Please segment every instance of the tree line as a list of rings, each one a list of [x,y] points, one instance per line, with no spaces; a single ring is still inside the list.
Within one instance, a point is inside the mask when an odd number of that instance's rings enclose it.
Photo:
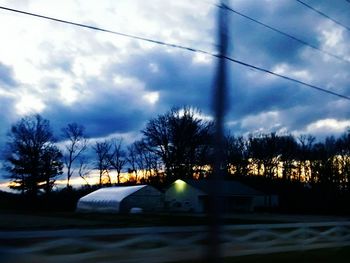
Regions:
[[[43,193],[50,193],[57,179],[64,171],[68,190],[71,186],[71,178],[79,176],[88,184],[88,175],[94,170],[98,172],[100,186],[112,184],[110,172],[115,171],[118,184],[126,180],[132,183],[166,184],[180,178],[185,179],[210,177],[213,157],[213,122],[200,118],[200,111],[189,107],[174,108],[167,112],[149,120],[142,131],[142,138],[126,146],[121,138],[97,140],[88,139],[84,126],[74,123],[70,123],[63,127],[59,137],[55,137],[48,121],[39,115],[26,116],[12,125],[9,134],[5,153],[6,167],[11,182],[10,187],[33,196]],[[221,166],[228,178],[257,176],[272,179],[302,182],[307,186],[322,185],[341,191],[350,191],[350,131],[337,138],[330,136],[319,142],[311,135],[294,136],[289,134],[279,134],[273,133],[242,136],[226,135],[224,153]],[[127,170],[128,178],[121,178]]]

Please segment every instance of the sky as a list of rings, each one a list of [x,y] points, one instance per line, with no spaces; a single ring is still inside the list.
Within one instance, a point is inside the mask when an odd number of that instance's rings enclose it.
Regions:
[[[217,58],[202,54],[91,30],[6,11],[0,9],[0,149],[4,145],[10,126],[24,116],[37,113],[49,120],[58,138],[61,128],[72,122],[84,125],[89,138],[101,139],[114,136],[121,136],[128,142],[138,139],[148,120],[167,111],[174,106],[190,106],[199,108],[204,118],[212,117],[211,97],[215,80]],[[242,61],[350,97],[350,31],[307,8],[295,0],[232,0],[228,3],[233,9],[302,40],[318,48],[342,58],[341,60],[320,52],[231,12],[229,12],[229,56]],[[341,135],[350,125],[350,101],[314,90],[308,87],[230,62],[228,66],[229,82],[227,98],[229,107],[226,118],[226,127],[234,134],[269,132],[300,134],[311,134],[321,138],[327,135]],[[213,53],[217,52],[217,32],[216,17],[218,10],[214,0],[179,0],[175,1],[153,0],[58,0],[0,0],[0,6],[17,9],[94,26],[119,32],[199,49]],[[345,0],[304,0],[309,4],[350,28],[350,3]]]

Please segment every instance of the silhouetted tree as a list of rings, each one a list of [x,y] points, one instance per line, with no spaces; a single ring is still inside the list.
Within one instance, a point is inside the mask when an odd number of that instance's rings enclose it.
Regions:
[[[133,174],[135,175],[135,181],[137,184],[138,178],[138,172],[137,161],[138,155],[136,147],[134,143],[127,147],[127,161],[129,164],[131,168],[129,169],[129,173],[130,175]]]
[[[116,170],[117,172],[117,182],[119,185],[120,181],[120,178],[121,172],[123,168],[127,162],[126,155],[125,151],[122,148],[122,139],[113,139],[111,142],[111,152],[109,155],[109,160],[110,166]]]
[[[145,140],[141,140],[133,143],[133,146],[135,150],[136,155],[135,158],[136,156],[135,162],[136,160],[137,169],[141,171],[142,175],[142,179],[143,183],[148,181],[150,177],[157,175],[159,168],[159,157],[153,152],[148,150],[147,146],[146,145]]]
[[[201,152],[202,146],[208,144],[210,141],[210,133],[211,123],[203,120],[196,116],[199,112],[193,109],[186,107],[182,109],[173,109],[167,113],[150,120],[143,131],[146,146],[148,150],[154,153],[161,158],[165,168],[165,173],[168,179],[172,180],[176,178],[190,178],[193,176],[194,168],[199,162],[199,152]]]
[[[310,162],[312,178],[313,178],[320,184],[325,187],[333,187],[336,179],[336,170],[334,166],[335,146],[335,139],[332,137],[327,137],[324,143],[320,142],[315,144],[312,149],[311,160]]]
[[[300,182],[302,173],[304,172],[305,179],[311,183],[311,184],[315,182],[316,178],[313,176],[316,174],[311,172],[311,167],[312,165],[310,163],[313,158],[312,156],[312,152],[314,145],[315,141],[315,137],[314,137],[310,135],[301,135],[297,138],[299,146],[297,154],[298,166],[298,179]]]
[[[96,156],[96,167],[99,171],[99,184],[101,187],[103,183],[103,179],[104,177],[108,178],[106,183],[110,185],[111,181],[109,174],[110,160],[110,151],[112,147],[111,142],[107,140],[105,140],[101,142],[96,142],[93,148],[95,150]]]
[[[249,157],[255,165],[259,175],[263,175],[268,178],[272,178],[277,175],[277,171],[281,156],[279,146],[279,137],[274,133],[269,134],[261,134],[258,136],[250,136],[248,140],[248,151]]]
[[[44,188],[44,189],[47,195],[51,192],[55,182],[55,177],[58,175],[62,174],[63,164],[60,160],[62,159],[62,154],[56,146],[52,145],[50,145],[43,150],[42,157],[41,166],[40,170],[42,170],[42,180],[45,181]]]
[[[295,170],[296,166],[296,160],[298,152],[298,145],[295,139],[292,135],[283,135],[285,136],[280,136],[278,140],[280,154],[281,154],[280,160],[282,163],[283,167],[282,174],[282,178],[285,180],[290,180],[290,179],[293,175],[293,170]]]
[[[66,140],[65,147],[64,161],[67,168],[67,188],[71,187],[70,186],[70,180],[74,172],[73,164],[83,153],[87,149],[88,145],[88,141],[84,133],[85,128],[83,126],[76,123],[70,123],[66,127],[62,129],[62,137]]]
[[[30,194],[31,196],[35,196],[39,193],[40,189],[44,189],[48,193],[50,192],[54,184],[56,177],[62,173],[62,164],[61,159],[62,155],[58,149],[54,144],[54,138],[48,120],[44,119],[39,115],[34,115],[23,118],[12,126],[9,134],[7,161],[7,167],[10,174],[10,178],[14,184],[11,185],[11,188]]]
[[[79,177],[83,179],[85,182],[87,186],[91,186],[90,185],[87,179],[87,178],[92,169],[87,161],[84,157],[79,157],[81,158],[78,158],[79,165],[78,172]]]
[[[140,141],[135,141],[132,146],[135,150],[136,155],[135,156],[135,160],[137,168],[142,174],[143,178],[145,178],[146,174],[146,170],[147,170],[145,157],[146,152],[149,152],[144,144],[142,140]]]
[[[228,166],[228,170],[235,175],[244,176],[248,175],[248,167],[249,161],[248,163],[247,148],[247,143],[245,139],[241,136],[237,137],[229,135],[225,137],[225,144],[226,150],[225,148],[226,156],[226,162]]]
[[[346,189],[350,192],[350,131],[348,131],[348,132],[342,135],[337,141],[337,156],[339,163],[339,168],[341,175],[341,180],[340,185],[341,183],[341,189]]]

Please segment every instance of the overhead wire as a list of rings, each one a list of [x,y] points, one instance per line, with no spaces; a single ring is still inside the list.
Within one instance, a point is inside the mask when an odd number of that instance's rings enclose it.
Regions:
[[[218,7],[226,10],[245,18],[251,21],[269,29],[282,35],[300,43],[301,44],[309,47],[317,51],[330,56],[337,59],[347,63],[350,63],[350,61],[340,56],[334,54],[318,47],[290,34],[271,26],[266,24],[240,12],[234,9],[227,5],[223,5],[221,6],[216,4],[214,5]]]
[[[248,67],[252,69],[256,69],[256,70],[270,74],[284,79],[300,84],[319,91],[326,93],[345,99],[349,100],[350,98],[349,96],[343,95],[314,85],[286,76],[269,70],[261,67],[255,66],[233,58],[225,56],[224,58],[235,63]]]
[[[224,56],[207,51],[190,47],[185,46],[152,39],[133,35],[115,31],[106,29],[100,27],[92,26],[84,24],[56,18],[42,15],[34,13],[6,7],[0,5],[0,9],[30,16],[40,18],[57,22],[71,25],[81,27],[88,29],[112,34],[120,36],[156,44],[184,50],[196,53],[200,53],[221,59],[226,59],[234,63],[272,75],[276,76],[289,81],[311,88],[315,90],[345,99],[350,101],[350,97],[336,92],[331,91],[327,89],[298,80],[294,78],[283,75],[261,67],[253,65],[237,59],[228,56]]]
[[[312,11],[317,13],[322,16],[342,27],[349,31],[350,31],[350,27],[344,24],[333,18],[321,11],[304,2],[300,0],[296,0],[296,1]]]
[[[185,49],[192,51],[190,47],[186,47],[184,46],[171,43],[165,43],[165,42],[147,38],[137,36],[120,32],[115,31],[101,28],[102,27],[98,27],[84,24],[70,21],[56,18],[38,14],[10,8],[2,6],[0,6],[0,9],[18,13],[35,17],[62,23],[85,28],[98,31],[112,34],[117,35],[124,37],[135,39],[147,42],[156,44],[163,45],[176,48]]]

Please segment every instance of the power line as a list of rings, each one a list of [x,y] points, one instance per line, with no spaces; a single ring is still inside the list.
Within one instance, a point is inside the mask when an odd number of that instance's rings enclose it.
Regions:
[[[252,65],[236,59],[230,57],[226,57],[224,58],[235,63],[263,72],[282,78],[296,83],[300,84],[319,91],[326,93],[345,99],[350,100],[350,97],[319,87],[315,85],[310,84],[296,79],[280,74],[274,72],[257,66]]]
[[[319,10],[300,0],[295,0],[298,2],[311,10],[328,19],[332,21],[342,27],[348,30],[349,31],[350,31],[350,27],[347,26],[337,20],[336,20]]]
[[[282,31],[278,29],[259,21],[232,8],[226,5],[215,5],[218,7],[229,11],[247,19],[256,23],[273,31],[292,39],[319,52],[320,52],[335,58],[344,62],[350,63],[350,61],[344,58],[329,52],[318,47],[305,41],[290,34]]]
[[[88,25],[74,22],[56,18],[51,17],[38,14],[29,12],[26,12],[21,10],[9,8],[2,6],[0,6],[0,10],[1,9],[18,13],[31,16],[45,19],[53,21],[67,24],[81,27],[98,31],[112,34],[117,35],[124,37],[135,39],[152,43],[162,45],[168,46],[176,48],[185,49],[191,51],[195,51],[188,47],[183,46],[179,45],[170,43],[166,43],[162,41],[159,41],[151,39],[123,33],[102,28]],[[201,53],[205,53],[207,52],[203,52]]]
[[[221,59],[222,58],[226,59],[234,63],[253,69],[272,75],[288,80],[292,82],[297,83],[316,90],[335,96],[339,97],[343,99],[350,100],[350,97],[316,86],[284,75],[276,73],[267,69],[260,67],[226,56],[224,56],[206,51],[190,47],[165,42],[148,38],[141,37],[123,33],[102,28],[88,25],[55,18],[51,17],[23,11],[0,6],[0,10],[1,9],[22,14],[40,18],[66,24],[72,25],[102,32],[109,33],[120,36],[134,39],[148,42],[161,45],[180,49],[196,53],[206,54],[207,55]]]

